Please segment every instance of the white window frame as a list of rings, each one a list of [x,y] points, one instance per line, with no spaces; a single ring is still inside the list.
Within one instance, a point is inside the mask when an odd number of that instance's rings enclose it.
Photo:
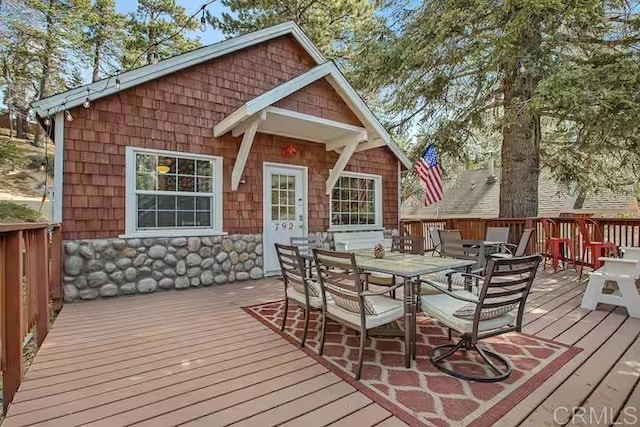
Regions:
[[[148,149],[128,146],[125,151],[126,196],[125,205],[125,234],[120,238],[163,237],[178,237],[227,235],[222,231],[223,205],[223,158],[218,156],[212,156],[172,151]],[[146,154],[212,161],[214,170],[213,177],[212,226],[207,228],[171,228],[136,230],[137,215],[136,204],[136,177],[135,162],[137,154]],[[177,192],[165,192],[169,195],[182,195],[183,193]]]
[[[332,225],[333,187],[329,195],[329,204],[328,208],[329,212],[329,227],[328,231],[364,231],[383,230],[382,189],[382,176],[380,175],[363,173],[349,172],[344,172],[339,175],[339,177],[345,177],[371,179],[374,180],[375,194],[375,224],[345,225]]]

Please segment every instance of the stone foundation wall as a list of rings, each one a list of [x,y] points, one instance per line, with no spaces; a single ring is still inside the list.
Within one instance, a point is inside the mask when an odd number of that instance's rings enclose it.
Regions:
[[[64,243],[64,298],[67,303],[78,299],[89,300],[101,297],[153,292],[159,289],[181,289],[263,278],[262,234],[229,235],[231,236],[123,239],[69,240]]]
[[[121,239],[67,240],[64,244],[64,300],[68,302],[141,293],[149,293],[161,289],[182,289],[263,278],[263,246],[261,234],[236,234],[231,236]],[[322,238],[325,249],[333,249],[333,234],[329,232],[311,233]],[[385,230],[386,239],[398,234],[398,230]]]

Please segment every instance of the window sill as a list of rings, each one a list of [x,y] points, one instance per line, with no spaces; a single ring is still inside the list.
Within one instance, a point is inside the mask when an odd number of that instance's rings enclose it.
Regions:
[[[183,237],[194,237],[217,236],[227,236],[229,233],[219,231],[204,229],[195,229],[191,230],[148,230],[124,234],[117,237],[124,239],[144,238]]]
[[[386,229],[385,228],[378,226],[373,226],[372,227],[368,227],[346,228],[330,228],[326,231],[329,232],[353,232],[372,231],[383,231]]]

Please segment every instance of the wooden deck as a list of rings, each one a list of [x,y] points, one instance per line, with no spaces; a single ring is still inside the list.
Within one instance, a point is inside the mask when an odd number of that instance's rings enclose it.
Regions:
[[[266,280],[185,291],[159,292],[155,294],[65,305],[21,386],[4,422],[3,427],[30,425],[65,426],[84,425],[140,425],[159,426],[198,422],[204,425],[298,425],[389,426],[405,424],[291,344],[244,312],[240,307],[281,298],[282,286],[278,280]],[[629,318],[624,310],[603,307],[593,312],[579,308],[584,287],[573,270],[552,274],[541,271],[529,300],[526,318],[526,332],[582,348],[582,352],[503,417],[498,425],[542,426],[568,422],[569,409],[574,407],[595,408],[599,418],[575,417],[569,425],[640,425],[640,319]]]

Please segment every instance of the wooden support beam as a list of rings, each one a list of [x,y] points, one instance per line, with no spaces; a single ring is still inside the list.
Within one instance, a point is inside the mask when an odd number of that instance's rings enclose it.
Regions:
[[[329,142],[325,144],[326,151],[332,151],[337,150],[342,148],[351,142],[356,141],[360,142],[368,140],[368,135],[366,131],[362,131],[354,135],[348,135]]]
[[[254,119],[245,132],[241,144],[232,173],[232,191],[237,191],[241,177],[243,173],[253,142],[260,121],[260,117]]]
[[[267,117],[267,110],[265,109],[253,116],[239,124],[232,130],[232,136],[237,137],[245,133],[252,124],[257,119],[264,121]]]
[[[386,146],[386,144],[383,140],[379,139],[375,139],[377,140],[368,141],[364,142],[357,147],[356,152],[359,152],[367,150],[384,146]]]
[[[360,141],[354,140],[346,145],[342,151],[328,178],[326,182],[326,194],[328,195],[337,181],[340,175],[344,170],[350,159],[352,155],[355,151]]]
[[[22,352],[23,336],[22,332],[23,310],[23,291],[22,287],[23,273],[23,231],[14,231],[0,235],[0,261],[3,265],[0,287],[2,291],[2,307],[0,307],[2,322],[2,363],[3,385],[3,406],[5,414],[21,382],[23,373],[23,356]]]

